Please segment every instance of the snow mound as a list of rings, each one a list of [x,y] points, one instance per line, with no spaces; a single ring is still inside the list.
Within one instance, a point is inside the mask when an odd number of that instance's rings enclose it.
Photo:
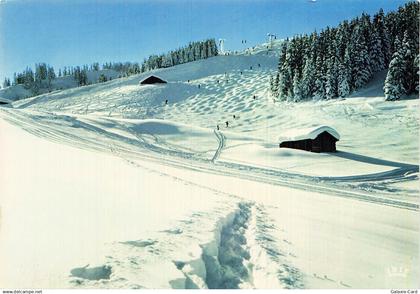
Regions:
[[[340,139],[340,135],[339,134],[336,130],[331,127],[327,126],[316,126],[314,127],[298,129],[292,129],[282,133],[279,139],[280,142],[291,141],[303,140],[308,139],[314,139],[319,135],[324,132],[328,132],[330,134],[338,140]]]

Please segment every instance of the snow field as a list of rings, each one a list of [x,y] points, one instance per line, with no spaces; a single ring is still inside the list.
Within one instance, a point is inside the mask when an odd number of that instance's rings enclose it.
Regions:
[[[0,260],[6,271],[0,271],[0,285],[5,287],[150,288],[410,288],[418,286],[419,266],[418,241],[418,99],[384,103],[381,92],[381,77],[348,99],[293,104],[273,101],[267,92],[269,76],[277,66],[277,57],[260,46],[246,55],[220,56],[154,72],[170,82],[162,86],[138,86],[145,74],[94,85],[60,91],[14,102],[13,108],[0,108],[1,166],[8,166],[7,171],[0,172],[1,208]],[[331,126],[342,135],[335,154],[318,154],[278,148],[278,136],[286,130],[311,127],[319,124]],[[395,274],[394,267],[404,270]]]

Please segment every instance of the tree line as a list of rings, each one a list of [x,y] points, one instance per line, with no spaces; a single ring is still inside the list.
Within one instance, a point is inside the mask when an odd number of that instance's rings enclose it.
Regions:
[[[135,74],[141,73],[160,68],[164,68],[211,57],[218,55],[218,51],[215,39],[207,39],[207,40],[189,43],[188,45],[164,54],[156,55],[152,55],[147,58],[140,64],[137,62],[105,62],[102,66],[97,62],[88,65],[78,66],[68,66],[58,69],[57,75],[53,67],[45,63],[35,64],[35,73],[29,66],[22,72],[14,74],[12,82],[9,78],[5,78],[3,84],[3,88],[13,85],[23,85],[26,89],[30,89],[34,95],[39,94],[41,88],[52,90],[52,81],[58,77],[72,76],[80,87],[91,83],[100,82],[104,82],[108,80],[107,76],[103,73],[99,76],[98,81],[88,81],[87,72],[92,71],[109,70],[113,70],[120,73],[119,77],[126,77]]]
[[[365,85],[372,79],[375,72],[388,69],[384,90],[386,100],[394,100],[418,90],[418,75],[419,27],[418,20],[419,2],[409,2],[395,12],[390,12],[385,15],[382,9],[372,17],[365,13],[349,21],[344,21],[334,28],[328,27],[320,32],[296,36],[283,42],[281,47],[277,73],[270,77],[270,90],[273,96],[281,100],[292,101],[298,101],[306,99],[330,99],[338,97],[345,97],[355,90]]]

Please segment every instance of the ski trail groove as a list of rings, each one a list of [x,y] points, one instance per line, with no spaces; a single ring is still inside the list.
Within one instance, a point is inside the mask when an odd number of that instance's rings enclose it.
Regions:
[[[225,147],[226,138],[220,131],[214,130],[214,132],[217,138],[219,144],[217,149],[212,159],[211,158],[212,163],[216,163],[214,162],[219,158],[223,148]]]
[[[238,209],[234,215],[228,218],[216,237],[214,241],[209,244],[202,246],[203,250],[202,258],[204,262],[206,270],[206,276],[205,280],[209,289],[239,289],[241,284],[248,282],[250,272],[244,261],[249,260],[250,256],[247,246],[247,241],[244,235],[245,231],[248,227],[248,222],[250,218],[250,208],[252,204],[248,203],[238,203]]]
[[[283,288],[290,289],[303,287],[301,272],[290,263],[290,256],[277,247],[274,235],[276,228],[263,206],[248,202],[238,202],[236,210],[227,214],[215,224],[214,238],[207,243],[200,245],[202,253],[200,258],[188,261],[174,261],[175,266],[183,273],[185,280],[178,282],[186,288],[233,289],[254,288]]]

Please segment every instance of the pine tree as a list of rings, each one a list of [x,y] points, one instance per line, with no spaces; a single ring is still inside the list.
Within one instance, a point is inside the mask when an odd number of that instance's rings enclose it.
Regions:
[[[327,71],[325,87],[325,95],[326,99],[332,99],[338,96],[338,92],[337,77],[338,73],[337,62],[335,58],[330,58],[327,63],[328,70]]]
[[[303,69],[301,87],[301,97],[304,99],[312,97],[313,93],[315,77],[315,68],[311,58],[307,58],[305,62],[305,65]]]
[[[315,83],[315,90],[313,95],[313,99],[316,100],[321,100],[325,98],[326,97],[325,92],[325,88],[324,77],[323,77],[320,75],[316,78]]]
[[[47,76],[48,84],[49,88],[51,88],[51,84],[52,80],[54,80],[56,77],[56,75],[53,67],[52,66],[48,66],[47,71]]]
[[[374,28],[372,32],[371,39],[370,48],[369,52],[372,69],[374,72],[379,71],[385,68],[385,59],[383,51],[383,47],[380,36],[376,29]]]
[[[283,65],[282,69],[279,75],[278,88],[278,97],[282,100],[287,100],[287,98],[290,94],[292,86],[292,76],[291,69],[288,64],[284,64],[286,65]]]
[[[3,88],[5,88],[11,86],[10,82],[11,81],[7,78],[6,77],[3,83]]]
[[[397,36],[394,46],[396,50],[393,55],[391,60],[385,82],[384,89],[385,96],[386,100],[397,100],[401,98],[401,96],[405,94],[407,90],[404,87],[406,67],[405,67],[403,47]]]
[[[301,100],[302,99],[302,95],[301,82],[299,77],[297,73],[295,73],[293,80],[293,101],[295,101],[296,102]]]
[[[88,83],[87,72],[84,68],[80,73],[80,80],[79,84],[82,85],[87,85]]]
[[[352,86],[356,89],[361,87],[365,85],[372,77],[372,73],[369,53],[368,46],[360,24],[355,26],[356,27],[352,35],[351,41],[349,45],[349,53],[351,61],[351,67]]]
[[[383,58],[384,68],[389,64],[391,56],[391,45],[389,37],[389,34],[385,26],[385,18],[383,9],[381,9],[378,13],[374,15],[373,22],[373,28],[374,30],[378,35],[380,41],[382,54],[381,54]]]
[[[32,87],[35,81],[33,72],[31,68],[27,67],[24,73],[24,87],[27,89],[33,88]]]
[[[351,89],[350,88],[350,79],[351,79],[349,71],[349,61],[350,63],[349,56],[347,49],[344,58],[344,62],[340,63],[338,71],[337,84],[338,82],[338,97],[342,98],[347,97],[350,93]]]
[[[406,90],[406,94],[409,94],[415,91],[417,76],[417,67],[415,62],[417,51],[414,51],[415,47],[412,43],[408,31],[404,32],[404,37],[401,50],[402,50],[404,66],[406,69],[406,74],[404,83],[404,87]]]
[[[326,95],[325,90],[325,83],[326,77],[324,71],[324,63],[321,55],[318,55],[318,56],[315,63],[316,72],[315,76],[315,80],[313,98],[314,100],[318,100],[325,99]]]

